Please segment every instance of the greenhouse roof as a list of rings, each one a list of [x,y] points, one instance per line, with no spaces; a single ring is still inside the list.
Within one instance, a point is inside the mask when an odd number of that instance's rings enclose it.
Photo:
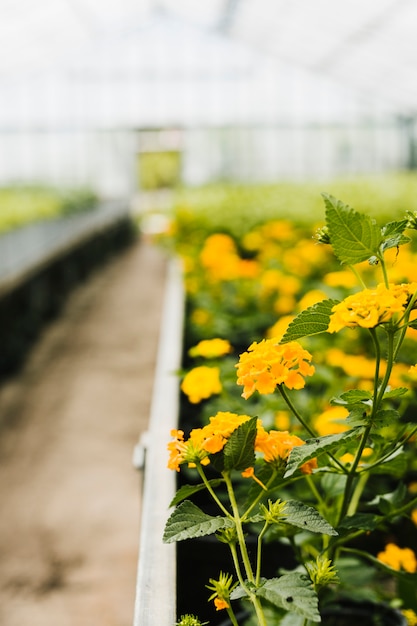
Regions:
[[[128,127],[189,124],[286,123],[344,121],[354,119],[371,119],[389,114],[405,117],[415,116],[417,107],[417,4],[411,0],[351,0],[347,2],[324,0],[39,0],[3,0],[0,6],[0,39],[2,43],[0,62],[0,127],[4,129],[27,127]]]

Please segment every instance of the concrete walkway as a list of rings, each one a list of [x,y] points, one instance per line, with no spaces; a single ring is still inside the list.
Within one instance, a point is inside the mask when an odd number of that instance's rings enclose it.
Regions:
[[[140,516],[140,476],[132,467],[133,449],[141,433],[147,428],[166,274],[166,260],[162,253],[145,240],[141,240],[92,276],[72,294],[60,318],[47,328],[29,356],[26,366],[19,376],[0,387],[0,621],[0,626],[131,626],[133,617]]]

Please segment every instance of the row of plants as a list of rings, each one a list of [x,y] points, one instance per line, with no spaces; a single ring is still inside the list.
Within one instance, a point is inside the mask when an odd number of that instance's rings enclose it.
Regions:
[[[0,187],[0,233],[14,229],[36,221],[60,217],[88,210],[95,206],[98,200],[96,194],[88,188],[78,188],[60,189],[42,185],[14,185]]]
[[[206,212],[211,197],[202,195],[194,208],[179,200],[169,230],[159,241],[182,259],[187,297],[179,425],[168,444],[168,468],[178,472],[178,491],[172,503],[163,541],[178,542],[178,625],[187,626],[209,624],[306,626],[320,621],[329,626],[343,624],[417,624],[417,458],[415,454],[417,357],[417,259],[415,250],[416,208],[393,193],[385,205],[375,195],[351,209],[352,198],[368,185],[344,186],[349,205],[329,193],[317,193],[321,206],[319,212],[311,186],[299,189],[300,209],[294,209],[294,186],[274,211],[271,188],[231,188],[222,188],[221,209]],[[405,176],[402,182],[410,188],[416,183]],[[271,208],[262,210],[262,197]],[[220,189],[214,189],[212,198],[219,197]]]

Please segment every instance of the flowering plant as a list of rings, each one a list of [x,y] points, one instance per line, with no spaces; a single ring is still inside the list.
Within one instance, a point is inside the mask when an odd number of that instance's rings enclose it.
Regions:
[[[247,624],[299,626],[324,621],[335,600],[352,596],[352,570],[363,588],[353,594],[384,602],[389,607],[402,610],[403,623],[417,624],[417,556],[407,542],[407,524],[416,522],[417,502],[413,477],[416,470],[415,441],[417,426],[413,402],[413,384],[417,379],[416,356],[409,349],[408,334],[417,328],[414,316],[417,308],[417,282],[391,282],[399,249],[410,241],[406,229],[417,229],[417,215],[409,213],[405,218],[379,226],[374,220],[325,193],[326,225],[316,234],[317,242],[330,245],[339,262],[353,270],[361,288],[341,299],[323,298],[294,317],[283,334],[254,341],[235,363],[238,384],[245,402],[256,395],[267,396],[277,393],[299,426],[293,432],[269,427],[263,416],[218,409],[204,426],[192,428],[187,438],[182,430],[173,430],[169,450],[168,468],[199,477],[180,487],[171,505],[174,509],[166,524],[164,539],[167,543],[213,535],[230,549],[234,572],[218,572],[218,578],[209,578],[207,586],[217,611],[226,611],[231,624],[239,626],[235,603],[251,608],[251,616],[243,618]],[[298,340],[312,343],[323,335],[334,337],[335,333],[348,334],[358,349],[352,358],[357,358],[367,372],[353,380],[341,378],[342,386],[327,402],[334,424],[334,431],[325,431],[312,418],[309,404],[304,398],[300,408],[293,396],[305,389],[317,373],[312,354]],[[185,376],[182,388],[194,404],[222,392],[219,367],[199,366]],[[293,560],[289,567],[278,563],[276,574],[265,578],[263,570],[272,543],[291,545]],[[210,359],[231,353],[230,343],[217,337],[194,346],[192,355]],[[395,366],[403,349],[407,368],[399,384]],[[199,506],[192,500],[203,493],[209,494],[217,514],[204,504]],[[202,624],[196,616],[184,615],[178,623],[184,626]],[[224,272],[218,256],[205,253],[205,260]],[[239,264],[229,245],[226,251],[235,260],[227,266],[236,272]],[[374,269],[371,285],[365,286],[368,266]]]

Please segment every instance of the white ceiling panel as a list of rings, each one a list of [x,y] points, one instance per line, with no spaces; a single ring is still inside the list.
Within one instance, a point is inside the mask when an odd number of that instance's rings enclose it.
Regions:
[[[93,107],[98,106],[108,122],[115,120],[122,125],[124,113],[128,124],[151,120],[153,111],[159,121],[171,117],[183,122],[186,118],[222,121],[222,105],[225,123],[233,119],[233,110],[239,111],[234,118],[259,121],[343,119],[346,115],[362,115],[368,108],[368,118],[379,111],[411,116],[417,114],[417,2],[413,0],[207,0],[35,0],[0,0],[0,124],[19,123],[24,110],[24,120],[42,120],[42,111],[54,121],[86,118],[91,123]]]

